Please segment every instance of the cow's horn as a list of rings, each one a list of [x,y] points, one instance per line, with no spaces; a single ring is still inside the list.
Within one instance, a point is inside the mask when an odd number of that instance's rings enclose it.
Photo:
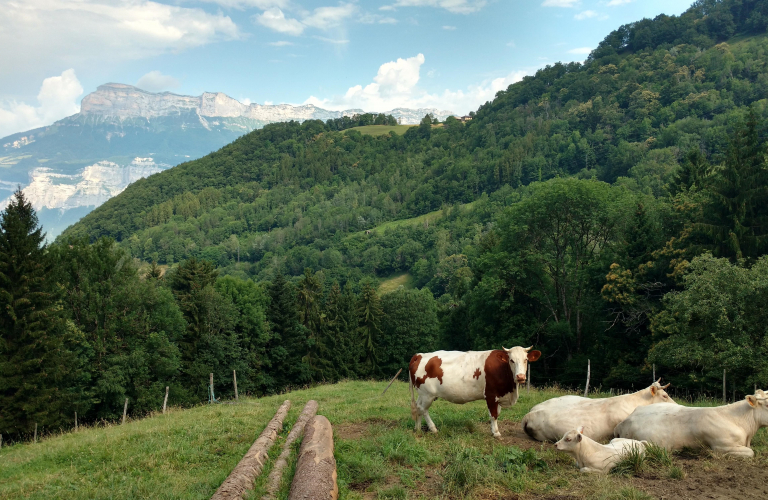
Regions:
[[[660,384],[661,377],[655,382],[658,384]]]
[[[670,383],[666,384],[667,385],[660,387],[663,389],[669,388],[668,387],[672,384]]]
[[[530,351],[533,347],[534,346],[530,346],[530,347],[523,349],[527,352]]]
[[[503,350],[507,351],[511,350],[506,348],[507,347],[502,346]]]

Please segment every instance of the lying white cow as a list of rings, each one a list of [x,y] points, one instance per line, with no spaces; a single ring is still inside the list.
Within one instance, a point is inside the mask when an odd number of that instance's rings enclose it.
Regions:
[[[572,456],[581,472],[608,473],[621,459],[623,454],[630,451],[634,448],[644,454],[647,442],[628,439],[615,438],[606,445],[602,445],[583,434],[584,426],[577,429],[569,431],[555,444],[556,449]]]
[[[661,386],[658,381],[647,388],[631,394],[599,399],[593,399],[577,396],[566,396],[554,398],[534,406],[522,421],[523,430],[531,437],[540,441],[556,441],[566,432],[580,425],[584,425],[584,435],[596,441],[604,441],[614,437],[614,428],[638,407],[658,403],[675,403],[665,390],[669,385]]]
[[[715,451],[730,455],[744,457],[753,457],[754,453],[750,446],[752,437],[759,429],[768,425],[767,394],[759,389],[755,395],[749,395],[742,401],[720,407],[698,408],[670,405],[657,405],[637,409],[623,422],[616,427],[615,433],[617,437],[647,440],[670,450],[675,450],[687,447],[695,448],[708,447]]]
[[[518,384],[526,381],[526,373],[528,362],[535,362],[542,353],[530,348],[515,347],[508,349],[475,352],[441,351],[430,353],[421,353],[414,355],[409,364],[409,373],[412,401],[412,415],[416,423],[416,431],[421,430],[421,417],[424,417],[431,432],[438,432],[436,427],[429,415],[428,409],[437,398],[460,404],[485,399],[491,419],[491,430],[494,437],[501,437],[497,423],[500,406],[510,406],[516,403],[518,396]],[[414,400],[414,386],[418,395],[418,400]]]

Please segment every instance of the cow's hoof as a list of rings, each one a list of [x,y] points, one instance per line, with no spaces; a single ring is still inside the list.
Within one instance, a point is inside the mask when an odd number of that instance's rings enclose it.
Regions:
[[[435,428],[436,429],[430,429],[430,432],[434,434],[437,434],[438,432],[439,431]]]
[[[501,433],[494,433],[493,436],[495,438],[500,439],[502,437]]]

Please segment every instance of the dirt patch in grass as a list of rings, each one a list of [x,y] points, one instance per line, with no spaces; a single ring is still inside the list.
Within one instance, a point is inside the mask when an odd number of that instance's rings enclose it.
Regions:
[[[536,448],[540,449],[542,445],[546,446],[551,444],[547,443],[547,444],[537,441],[529,437],[524,431],[520,422],[502,421],[498,423],[500,432],[502,436],[499,441],[507,445],[516,446],[522,449]],[[488,429],[488,433],[490,436],[490,432]]]
[[[434,467],[429,467],[424,469],[424,474],[422,480],[418,482],[414,491],[410,495],[411,498],[417,498],[421,497],[426,498],[437,498],[441,496],[443,479],[439,469]]]
[[[685,478],[680,480],[673,480],[661,477],[657,478],[632,478],[632,483],[635,487],[657,498],[664,499],[686,500],[691,499],[714,499],[718,500],[731,499],[748,500],[765,498],[768,494],[768,488],[763,481],[753,479],[764,476],[766,468],[750,460],[745,460],[722,458],[712,462],[703,462],[699,460],[679,460],[686,474]]]
[[[362,438],[367,434],[370,424],[362,422],[355,422],[353,423],[345,423],[334,425],[333,428],[335,439],[350,440],[357,440]]]

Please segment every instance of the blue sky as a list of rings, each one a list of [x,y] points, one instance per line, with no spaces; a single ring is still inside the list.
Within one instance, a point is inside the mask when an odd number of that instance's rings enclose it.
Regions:
[[[329,0],[180,0],[169,2],[137,0],[0,0],[0,137],[50,123],[78,110],[81,98],[106,81],[136,84],[148,90],[197,95],[204,91],[219,91],[246,102],[298,104],[308,102],[331,109],[361,108],[381,112],[396,107],[435,107],[463,114],[492,98],[496,91],[551,62],[582,60],[608,33],[620,25],[662,13],[679,14],[689,6],[692,0],[364,0],[336,2]]]

